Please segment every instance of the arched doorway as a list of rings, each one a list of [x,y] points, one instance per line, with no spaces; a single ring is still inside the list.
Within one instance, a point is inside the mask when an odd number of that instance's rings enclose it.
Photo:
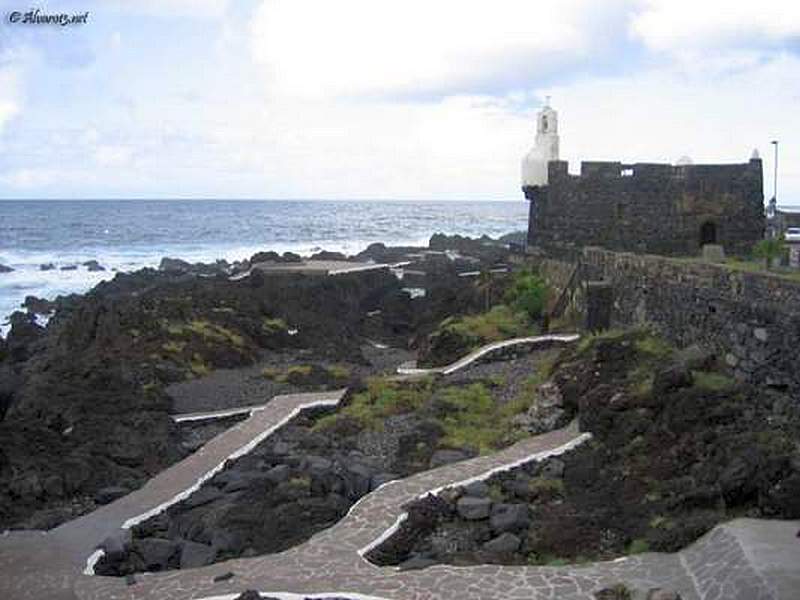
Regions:
[[[717,244],[717,227],[712,221],[708,221],[703,223],[700,229],[700,246],[708,244]]]

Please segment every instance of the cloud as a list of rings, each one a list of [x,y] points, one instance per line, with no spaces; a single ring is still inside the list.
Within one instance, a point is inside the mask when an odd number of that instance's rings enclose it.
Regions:
[[[800,38],[800,4],[792,0],[762,0],[758,2],[733,2],[726,0],[648,0],[631,21],[631,32],[652,49],[661,51],[684,52],[697,49],[748,47],[763,47]]]
[[[264,0],[253,15],[251,31],[253,55],[266,69],[271,92],[310,97],[375,94],[439,94],[472,93],[488,85],[517,87],[555,73],[566,64],[599,60],[614,43],[604,30],[608,23],[621,18],[628,1],[604,2],[602,8],[585,1],[568,0],[548,3],[534,3],[527,0],[436,0],[407,0],[403,2],[378,2],[374,0],[339,0],[333,3],[310,0]]]
[[[704,69],[688,72],[682,63],[655,67],[622,77],[592,77],[553,88],[560,114],[561,155],[571,161],[571,171],[577,172],[580,160],[620,160],[628,162],[673,162],[683,155],[688,155],[697,163],[746,162],[753,148],[758,148],[764,160],[764,179],[769,190],[772,184],[772,158],[770,143],[772,139],[786,140],[781,149],[780,187],[789,203],[800,204],[800,148],[790,141],[800,138],[800,112],[796,110],[800,94],[800,56],[783,52],[766,61],[755,62],[723,77],[708,78]]]
[[[0,134],[2,134],[7,123],[20,112],[22,92],[21,87],[21,77],[18,69],[10,66],[0,66]]]

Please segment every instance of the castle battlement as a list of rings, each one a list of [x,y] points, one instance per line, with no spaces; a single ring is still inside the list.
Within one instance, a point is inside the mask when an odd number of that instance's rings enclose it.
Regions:
[[[755,158],[745,163],[698,164],[640,163],[625,163],[618,161],[581,161],[579,175],[570,174],[568,161],[557,160],[548,162],[548,181],[568,179],[596,179],[601,178],[627,180],[631,183],[642,180],[654,181],[669,178],[679,180],[696,179],[718,180],[736,176],[749,170],[761,172],[762,167],[760,158]]]

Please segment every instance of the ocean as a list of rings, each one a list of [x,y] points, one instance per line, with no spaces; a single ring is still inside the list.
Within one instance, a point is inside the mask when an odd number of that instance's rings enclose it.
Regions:
[[[292,251],[306,256],[321,249],[354,254],[376,241],[397,245],[426,245],[432,233],[497,236],[527,228],[527,203],[521,199],[515,202],[305,201],[159,200],[86,200],[66,201],[0,200],[0,264],[14,268],[13,272],[0,274],[0,336],[7,331],[7,316],[19,307],[27,294],[52,300],[58,295],[87,291],[102,280],[113,278],[115,271],[130,271],[155,266],[166,256],[193,261],[236,260],[247,258],[259,250]],[[95,259],[108,270],[104,272],[90,272],[81,264]],[[43,271],[39,265],[53,263],[55,270]],[[77,264],[77,270],[60,270]]]

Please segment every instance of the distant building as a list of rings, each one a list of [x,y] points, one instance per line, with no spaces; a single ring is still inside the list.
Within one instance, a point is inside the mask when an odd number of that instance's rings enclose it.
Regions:
[[[697,165],[685,160],[678,165],[645,163],[625,164],[618,162],[582,162],[580,175],[569,175],[567,162],[558,159],[557,113],[547,104],[537,115],[537,133],[534,147],[524,158],[522,166],[522,189],[530,204],[528,235],[528,246],[551,247],[578,247],[594,245],[616,250],[671,255],[699,255],[704,244],[720,244],[728,254],[741,255],[749,253],[755,243],[764,237],[765,223],[763,197],[762,162],[757,156],[742,164]]]

